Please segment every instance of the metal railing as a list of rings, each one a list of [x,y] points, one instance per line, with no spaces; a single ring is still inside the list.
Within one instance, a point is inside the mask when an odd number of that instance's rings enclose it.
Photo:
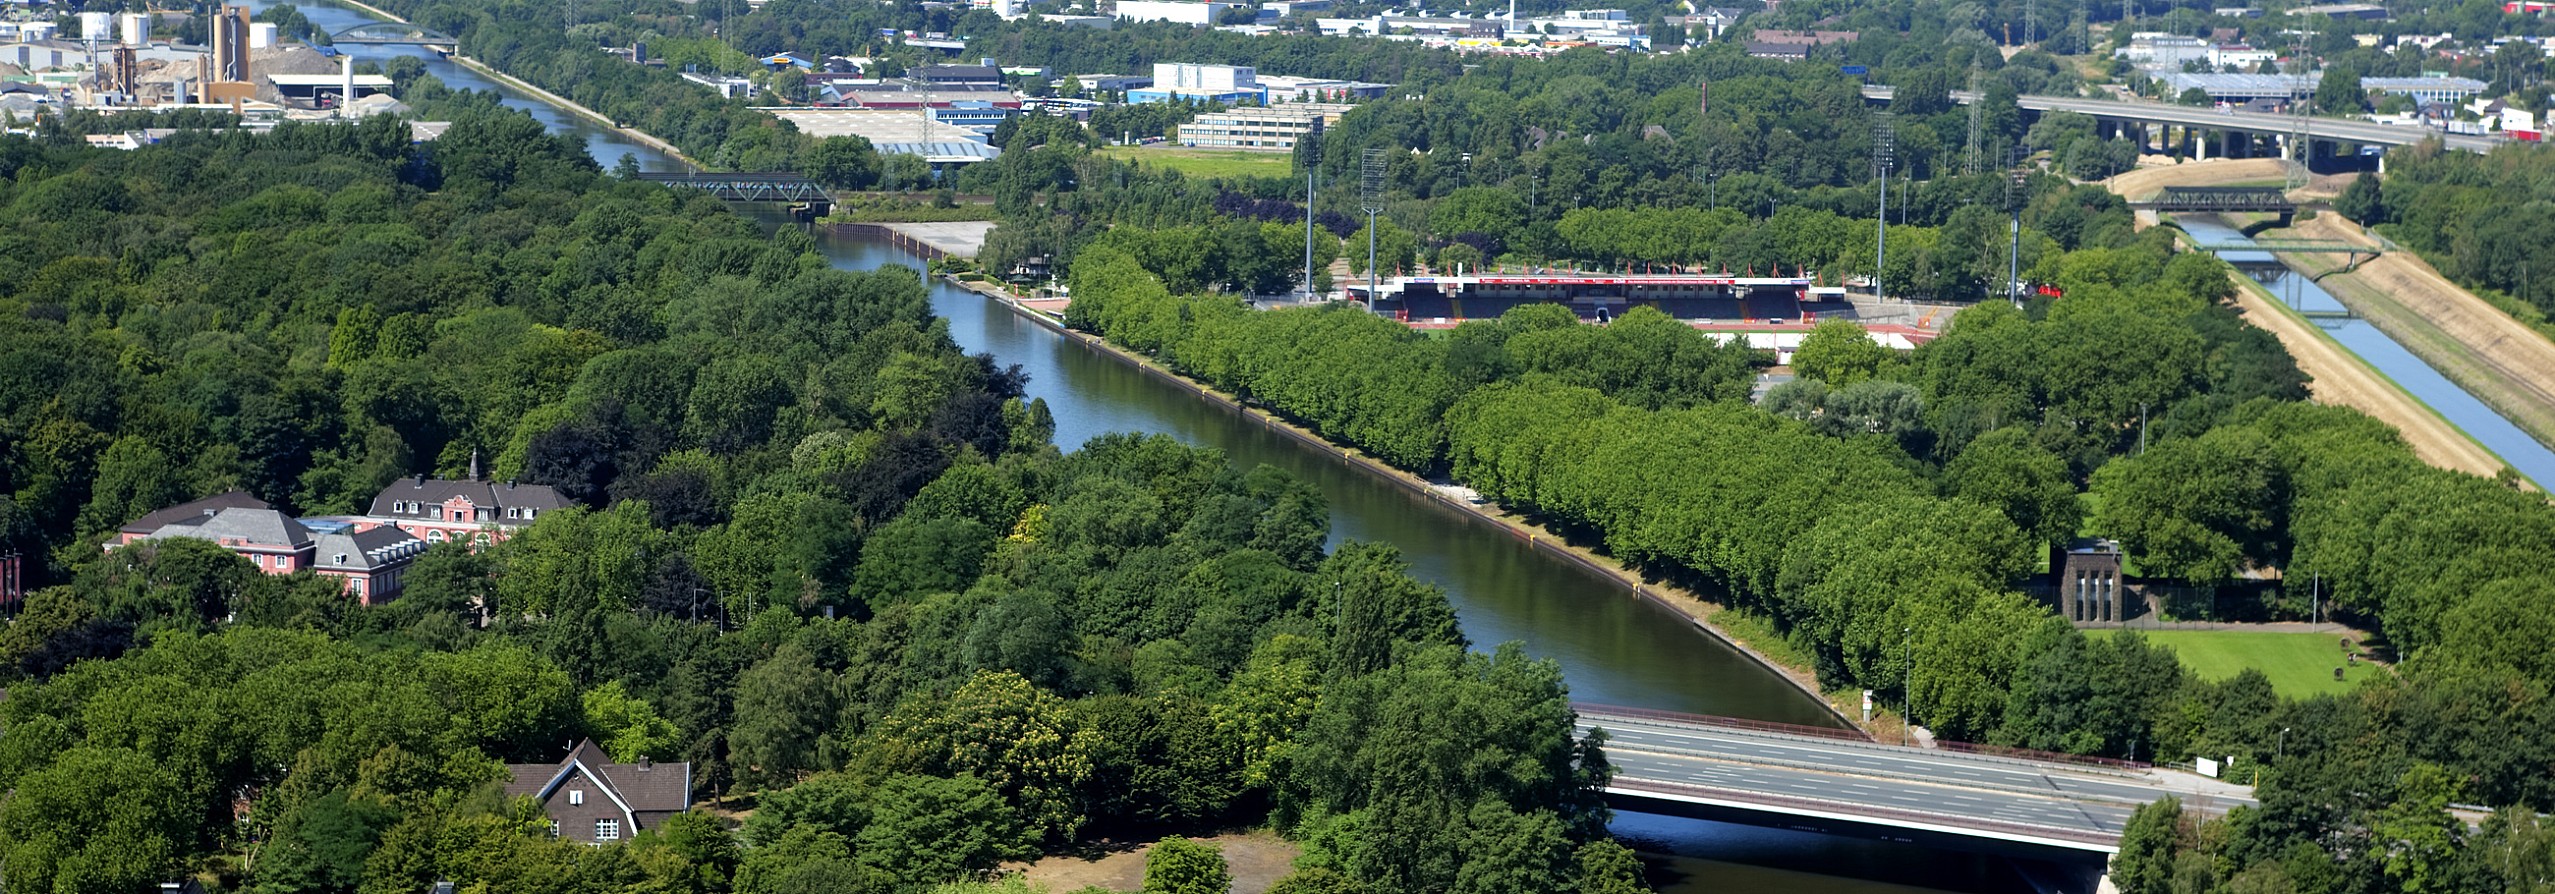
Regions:
[[[1572,706],[1587,721],[1593,722],[1592,717],[1612,716],[1716,728],[1763,732],[1827,739],[1885,747],[1898,747],[1879,742],[1859,730],[1837,729],[1710,715],[1703,715],[1661,710],[1574,702]],[[2022,748],[1938,740],[1931,749],[1962,754],[2127,771],[2145,771],[2153,765],[2138,761],[2044,751]]]
[[[1914,821],[1975,831],[1990,832],[2111,847],[2119,845],[2119,834],[2086,829],[2075,829],[1868,805],[1851,802],[1796,797],[1675,782],[1618,777],[1609,783],[1609,788],[1659,794],[1699,794],[1718,799],[1767,806],[1822,810],[1877,820]]]

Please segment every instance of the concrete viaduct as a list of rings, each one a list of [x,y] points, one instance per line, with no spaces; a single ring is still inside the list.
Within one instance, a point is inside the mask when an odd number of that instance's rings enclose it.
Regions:
[[[2093,118],[2106,135],[2128,133],[2142,143],[2175,154],[2199,158],[2268,155],[2285,157],[2287,144],[2299,131],[2300,118],[2291,115],[2248,112],[2141,101],[2027,95],[2018,98],[2019,107],[2032,113],[2072,112]],[[2447,134],[2427,128],[2308,116],[2305,129],[2309,143],[2406,146],[2437,138],[2449,149],[2484,153],[2509,140],[2498,136]],[[1866,101],[1884,103],[1893,99],[1895,87],[1869,84],[1861,89]],[[1951,99],[1962,106],[1977,102],[1979,94],[1972,91],[1952,91]],[[2257,141],[2269,141],[2266,151],[2255,151]]]

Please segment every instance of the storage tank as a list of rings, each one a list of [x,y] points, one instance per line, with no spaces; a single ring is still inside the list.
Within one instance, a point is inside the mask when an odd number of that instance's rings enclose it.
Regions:
[[[278,27],[275,23],[263,22],[251,22],[249,30],[249,45],[251,49],[261,49],[273,47],[277,43]]]
[[[82,39],[92,41],[111,41],[115,39],[113,31],[115,25],[113,13],[105,12],[82,12],[76,16],[81,28]]]
[[[147,45],[150,36],[152,17],[147,13],[125,13],[119,17],[120,31],[120,40],[125,45],[138,47]]]

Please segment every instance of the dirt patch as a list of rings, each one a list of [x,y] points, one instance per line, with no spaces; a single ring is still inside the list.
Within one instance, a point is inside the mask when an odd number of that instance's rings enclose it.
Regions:
[[[1142,889],[1146,856],[1154,842],[1130,843],[1103,845],[1093,854],[1049,856],[1028,864],[1010,864],[1003,867],[1004,872],[1017,872],[1032,884],[1060,894],[1092,886],[1126,893]],[[1232,894],[1262,894],[1291,872],[1302,848],[1268,831],[1222,834],[1204,840],[1222,851],[1233,881]]]
[[[2252,281],[2232,271],[2228,275],[2238,285],[2237,304],[2249,322],[2274,334],[2313,381],[2309,390],[2318,402],[2354,408],[2398,429],[2419,458],[2434,466],[2491,477],[2505,464],[2308,323],[2266,297]]]
[[[2144,201],[2167,186],[2212,186],[2281,179],[2287,175],[2287,163],[2277,158],[2254,158],[2201,161],[2158,167],[2144,167],[2117,175],[2103,184],[2111,191],[2131,201]]]

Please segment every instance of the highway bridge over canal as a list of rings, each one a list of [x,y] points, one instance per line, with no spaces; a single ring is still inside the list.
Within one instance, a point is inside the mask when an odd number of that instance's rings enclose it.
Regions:
[[[2300,129],[2301,119],[2293,115],[2250,112],[2131,100],[2028,95],[2017,98],[2020,109],[2034,114],[2058,111],[2087,115],[2105,128],[2170,128],[2190,133],[2217,134],[2223,142],[2232,137],[2264,138],[2285,143]],[[2510,140],[2498,135],[2449,134],[2423,127],[2387,125],[2370,121],[2319,117],[2303,118],[2309,140],[2320,143],[2345,143],[2369,146],[2407,146],[2438,138],[2447,149],[2484,153]],[[1867,102],[1890,102],[1896,89],[1884,85],[1867,85],[1860,89]],[[1980,93],[1958,90],[1950,92],[1952,101],[1963,106],[1979,101]],[[2200,157],[2208,157],[2210,140],[2190,140]],[[2243,151],[2230,145],[2220,150],[2220,155]]]
[[[2213,814],[2252,802],[2246,789],[2191,775],[2117,761],[1995,751],[1977,746],[1905,747],[1875,743],[1854,732],[1585,704],[1576,706],[1582,731],[1604,729],[1615,776],[1605,794],[1616,809],[1887,840],[2042,860],[2099,861],[2118,851],[2121,830],[2137,806],[2166,797],[2181,797],[2187,808]]]

